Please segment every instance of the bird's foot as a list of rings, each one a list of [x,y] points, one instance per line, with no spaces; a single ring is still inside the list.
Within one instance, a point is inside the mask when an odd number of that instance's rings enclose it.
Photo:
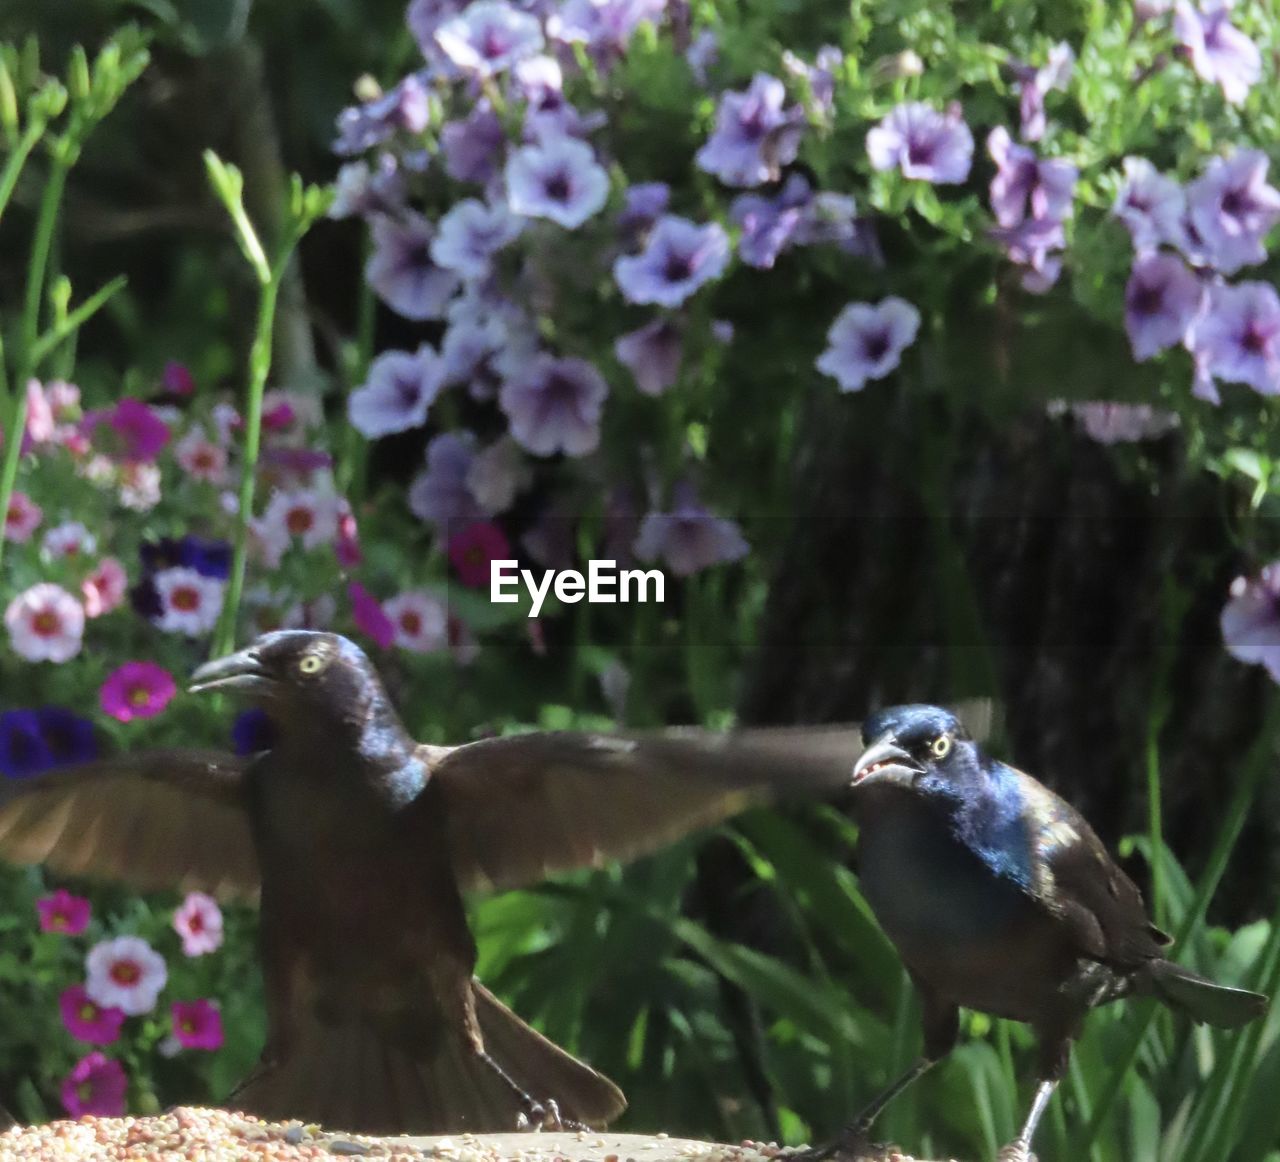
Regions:
[[[552,1132],[561,1131],[575,1132],[590,1129],[586,1125],[570,1118],[563,1117],[555,1100],[550,1098],[545,1102],[540,1102],[528,1095],[524,1095],[525,1108],[518,1117],[517,1124],[520,1130],[537,1132],[542,1131]]]
[[[1023,1139],[1017,1139],[1000,1150],[995,1162],[1037,1162],[1036,1156],[1031,1153],[1030,1143]]]
[[[870,1128],[856,1124],[845,1129],[829,1143],[788,1154],[788,1162],[874,1162],[885,1157],[893,1151],[894,1147],[888,1144],[873,1142],[870,1137]]]

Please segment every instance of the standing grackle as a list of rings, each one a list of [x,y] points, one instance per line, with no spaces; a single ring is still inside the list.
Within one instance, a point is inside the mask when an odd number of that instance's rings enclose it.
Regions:
[[[1266,1012],[1266,996],[1216,984],[1166,959],[1162,951],[1170,939],[1149,922],[1139,890],[1115,863],[1081,814],[1035,779],[984,754],[955,715],[936,706],[910,705],[880,711],[863,724],[864,752],[852,768],[850,800],[858,828],[859,881],[875,915],[901,955],[923,1001],[924,1054],[870,1105],[821,1156],[859,1152],[877,1115],[889,1101],[952,1049],[958,1034],[958,1005],[1031,1024],[1040,1039],[1038,1087],[1022,1132],[999,1156],[1008,1162],[1027,1162],[1036,1125],[1067,1065],[1069,1050],[1090,1008],[1129,994],[1151,994],[1195,1020],[1228,1029],[1242,1025]]]
[[[476,951],[461,902],[463,890],[529,885],[551,872],[639,854],[785,790],[828,790],[843,783],[855,732],[844,728],[781,733],[757,744],[693,731],[671,736],[630,737],[538,732],[447,747],[419,744],[406,733],[365,654],[343,637],[307,631],[281,631],[195,671],[191,689],[245,693],[266,707],[276,732],[271,748],[247,759],[218,751],[155,750],[0,784],[0,857],[70,873],[114,877],[141,889],[199,887],[223,896],[261,897],[260,946],[269,1019],[262,1061],[229,1100],[263,1116],[322,1121],[353,1131],[426,1133],[513,1130],[521,1121],[607,1123],[626,1105],[619,1088],[527,1026],[472,977]]]

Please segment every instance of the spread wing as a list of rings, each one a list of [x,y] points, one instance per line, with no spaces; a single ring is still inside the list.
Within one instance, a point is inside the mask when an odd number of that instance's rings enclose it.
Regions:
[[[253,898],[258,891],[259,873],[241,790],[249,760],[215,750],[157,749],[58,769],[32,778],[0,781],[0,859],[19,864],[42,864],[62,874],[115,880],[141,890],[200,889],[223,898]]]
[[[1024,772],[1016,771],[1024,798],[1035,871],[1031,893],[1040,904],[1064,922],[1072,932],[1084,956],[1119,967],[1133,967],[1158,955],[1170,939],[1149,921],[1140,891],[1113,859],[1092,828],[1072,806]]]
[[[509,736],[451,748],[422,747],[422,755],[444,800],[453,866],[463,889],[516,887],[540,881],[552,872],[638,856],[755,805],[794,794],[811,796],[843,787],[860,742],[857,728],[840,727],[722,734],[688,729],[636,737],[552,732]]]

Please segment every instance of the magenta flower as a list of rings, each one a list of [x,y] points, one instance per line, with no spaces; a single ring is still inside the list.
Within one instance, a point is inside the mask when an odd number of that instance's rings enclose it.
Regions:
[[[670,318],[660,317],[636,330],[620,336],[614,343],[616,359],[630,370],[640,391],[651,396],[660,395],[677,381],[683,352],[683,340],[680,328]]]
[[[109,1045],[118,1039],[126,1015],[120,1008],[100,1006],[89,997],[82,984],[74,984],[63,990],[59,998],[59,1008],[64,1025],[75,1039],[94,1045]]]
[[[729,254],[728,236],[719,224],[713,222],[700,226],[682,216],[664,215],[655,225],[649,235],[644,249],[639,255],[618,257],[613,266],[614,277],[627,301],[638,304],[653,304],[673,308],[679,306],[704,284],[721,276],[727,266]]]
[[[609,179],[590,145],[571,137],[555,137],[543,142],[524,146],[513,153],[505,168],[508,203],[516,214],[550,219],[566,229],[575,229],[603,208],[608,195]]]
[[[739,560],[749,552],[749,546],[735,522],[713,515],[698,499],[691,485],[686,482],[675,487],[669,512],[651,512],[642,519],[633,549],[640,560],[662,559],[677,576],[685,577],[717,564]]]
[[[426,591],[406,591],[387,600],[382,608],[395,627],[394,644],[412,652],[425,654],[446,650],[449,644],[449,620],[447,608],[439,598]]]
[[[1174,32],[1184,53],[1188,56],[1195,72],[1204,80],[1219,85],[1227,102],[1238,105],[1244,102],[1249,90],[1261,77],[1262,64],[1259,50],[1252,40],[1233,25],[1228,18],[1231,0],[1208,0],[1196,8],[1187,0],[1178,0],[1174,15]]]
[[[1204,289],[1200,281],[1177,256],[1169,254],[1149,254],[1135,259],[1125,293],[1125,325],[1136,361],[1145,361],[1159,352],[1182,342],[1206,299]]]
[[[152,462],[170,438],[169,428],[150,406],[137,399],[127,397],[120,400],[106,418],[120,441],[118,457],[129,462]]]
[[[123,603],[127,587],[127,575],[119,561],[113,557],[102,558],[81,584],[81,594],[84,605],[85,616],[92,619],[112,611]]]
[[[347,588],[352,602],[353,619],[357,628],[369,637],[381,648],[388,648],[393,644],[395,636],[395,627],[378,601],[361,583],[352,581]]]
[[[167,979],[167,969],[164,959],[144,940],[135,936],[123,936],[98,942],[86,956],[86,990],[89,997],[103,1007],[119,1007],[127,1016],[140,1015],[153,1009],[157,998]]]
[[[701,169],[716,176],[727,186],[752,187],[777,178],[781,167],[795,160],[805,123],[803,111],[798,104],[784,109],[785,89],[782,81],[765,73],[756,73],[748,89],[741,92],[727,92],[722,95],[718,110],[715,131],[697,153],[696,162]]]
[[[1267,255],[1264,243],[1267,234],[1280,218],[1280,191],[1266,182],[1270,159],[1260,149],[1238,150],[1228,157],[1216,157],[1210,160],[1203,175],[1188,186],[1186,193],[1189,219],[1213,266],[1223,274],[1233,274],[1243,267],[1264,261]]]
[[[37,899],[36,905],[41,931],[58,933],[71,936],[79,935],[85,931],[91,918],[91,905],[88,899],[72,895],[65,889],[59,888],[51,895]]]
[[[904,176],[937,184],[953,184],[965,182],[972,164],[973,137],[956,103],[943,114],[923,102],[908,102],[894,108],[880,124],[867,133],[866,146],[872,167],[877,170],[900,169]]]
[[[123,1068],[119,1061],[106,1058],[101,1052],[95,1050],[80,1060],[62,1083],[60,1096],[65,1109],[74,1119],[89,1115],[103,1117],[118,1117],[124,1114],[127,1079]]]
[[[105,713],[121,722],[127,723],[135,719],[154,717],[164,710],[176,693],[176,683],[169,671],[151,661],[129,661],[115,669],[104,682],[100,690],[100,704]]]
[[[24,493],[15,491],[11,495],[4,528],[4,538],[14,543],[27,543],[41,521],[43,513],[41,508]]]
[[[5,612],[5,622],[14,652],[26,660],[64,662],[78,654],[81,648],[85,616],[83,608],[70,593],[57,584],[42,582],[32,586],[11,600]]]
[[[379,217],[372,222],[374,250],[366,266],[365,276],[369,285],[391,309],[406,318],[417,321],[442,318],[447,304],[457,289],[459,281],[455,273],[438,267],[431,259],[430,249],[435,232],[426,219],[414,213],[406,213],[399,218]]]
[[[213,1051],[221,1047],[224,1039],[220,1010],[216,1004],[205,998],[189,1002],[175,1001],[171,1007],[173,1034],[183,1048]]]
[[[499,527],[491,522],[475,522],[451,537],[448,543],[448,556],[462,583],[468,587],[485,589],[489,588],[492,561],[511,559],[511,547],[505,535]]]
[[[171,360],[166,362],[161,374],[161,386],[166,393],[173,396],[184,397],[194,395],[196,388],[195,379],[186,365],[178,361]]]
[[[836,379],[843,392],[859,391],[870,380],[882,378],[899,365],[902,353],[914,342],[920,323],[919,311],[909,303],[895,296],[889,296],[877,304],[855,303],[847,305],[840,313],[828,331],[828,346],[815,363],[818,370]]]
[[[1208,379],[1247,384],[1263,395],[1280,394],[1280,298],[1272,284],[1254,281],[1231,286],[1215,286],[1209,291],[1207,308],[1195,323],[1187,339],[1187,344],[1195,359],[1199,373]]]
[[[1232,656],[1245,663],[1263,665],[1275,681],[1280,682],[1280,560],[1265,567],[1254,578],[1238,577],[1230,588],[1230,599],[1221,613],[1221,627],[1225,645]]]
[[[182,939],[183,952],[188,957],[194,957],[213,952],[222,945],[223,937],[223,917],[217,902],[210,896],[200,891],[192,891],[187,894],[183,902],[175,911],[172,922],[173,927]]]
[[[579,457],[594,450],[599,444],[601,413],[609,388],[598,370],[586,360],[542,355],[532,360],[505,381],[499,395],[499,405],[509,419],[511,434],[520,445],[537,455],[547,456],[560,452]]]

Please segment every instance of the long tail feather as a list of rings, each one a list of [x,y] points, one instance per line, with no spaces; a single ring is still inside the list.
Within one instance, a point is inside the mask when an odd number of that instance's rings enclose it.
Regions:
[[[1168,960],[1152,961],[1149,973],[1153,992],[1166,1003],[1187,1013],[1196,1021],[1227,1029],[1240,1027],[1265,1014],[1269,1003],[1268,998],[1261,994],[1216,983]]]

